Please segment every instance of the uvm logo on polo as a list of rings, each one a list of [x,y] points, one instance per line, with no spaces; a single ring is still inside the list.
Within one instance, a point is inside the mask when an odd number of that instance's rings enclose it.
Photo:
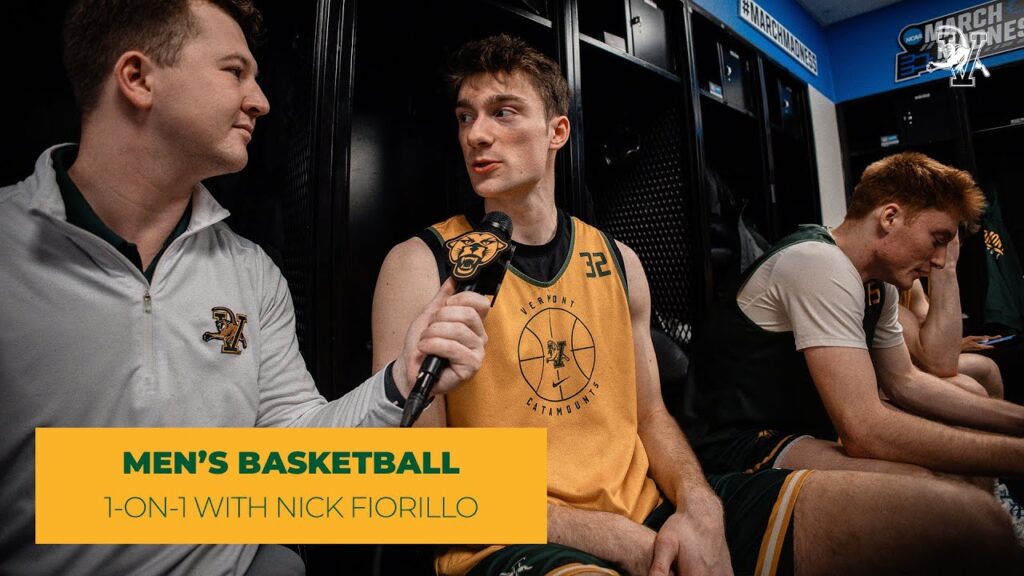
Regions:
[[[242,349],[247,348],[247,342],[244,331],[247,320],[246,314],[235,314],[230,308],[217,306],[211,309],[216,331],[205,332],[202,336],[202,341],[221,340],[221,352],[228,354],[240,354]]]
[[[493,260],[499,253],[507,248],[508,244],[492,233],[480,231],[472,231],[461,235],[447,242],[446,245],[449,250],[448,258],[453,267],[452,275],[459,280],[464,280],[474,277],[479,269]]]
[[[595,343],[591,331],[578,316],[561,308],[550,307],[540,310],[529,319],[521,332],[518,347],[518,356],[521,375],[534,393],[534,397],[527,401],[528,407],[539,414],[556,416],[567,415],[586,406],[593,400],[598,384],[592,380],[597,354]]]

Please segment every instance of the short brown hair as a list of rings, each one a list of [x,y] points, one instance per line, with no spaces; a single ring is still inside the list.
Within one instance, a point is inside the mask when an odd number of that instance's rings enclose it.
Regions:
[[[865,217],[878,207],[891,202],[897,203],[912,217],[922,210],[935,209],[956,215],[959,222],[971,225],[979,219],[986,207],[985,196],[968,172],[945,165],[923,154],[912,152],[905,152],[889,156],[868,165],[854,191],[846,217],[856,219]]]
[[[189,4],[195,0],[76,0],[68,9],[64,21],[63,34],[65,67],[80,110],[84,115],[97,106],[100,91],[117,59],[127,51],[136,50],[144,53],[161,66],[173,66],[177,62],[185,42],[199,31]],[[222,9],[238,23],[251,47],[262,41],[262,17],[250,0],[202,0]]]
[[[540,93],[544,103],[547,118],[568,114],[569,98],[568,86],[557,63],[520,38],[504,34],[500,34],[483,39],[467,42],[452,55],[449,61],[449,71],[448,80],[453,100],[457,97],[460,89],[467,78],[482,73],[495,74],[499,73],[510,74],[516,71],[522,72],[529,78]]]

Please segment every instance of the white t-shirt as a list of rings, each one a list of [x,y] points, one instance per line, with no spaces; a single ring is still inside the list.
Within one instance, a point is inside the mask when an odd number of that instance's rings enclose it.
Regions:
[[[737,303],[741,311],[758,326],[770,332],[793,332],[797,350],[820,346],[867,348],[863,322],[865,310],[865,287],[856,268],[837,245],[808,240],[783,249],[764,262],[742,287],[737,297]],[[893,285],[884,284],[885,296],[884,307],[875,332],[871,348],[888,348],[903,344],[902,329],[898,321],[898,291]]]

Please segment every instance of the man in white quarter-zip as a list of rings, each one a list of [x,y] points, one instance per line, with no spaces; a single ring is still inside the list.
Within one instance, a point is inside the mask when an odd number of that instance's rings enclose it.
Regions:
[[[257,245],[234,234],[223,221],[228,214],[200,183],[202,179],[242,170],[257,119],[269,112],[269,104],[256,81],[257,65],[248,47],[261,18],[249,0],[76,0],[65,20],[65,63],[83,119],[81,143],[46,149],[28,179],[0,190],[0,414],[0,574],[294,574],[303,572],[301,560],[285,548],[270,546],[44,546],[34,545],[34,431],[36,427],[148,427],[397,426],[417,368],[427,353],[447,357],[450,363],[434,390],[444,394],[477,371],[482,360],[487,299],[471,292],[455,295],[451,282],[442,288],[407,332],[404,349],[388,366],[341,399],[328,403],[317,391],[299,353],[292,301],[280,271]]]

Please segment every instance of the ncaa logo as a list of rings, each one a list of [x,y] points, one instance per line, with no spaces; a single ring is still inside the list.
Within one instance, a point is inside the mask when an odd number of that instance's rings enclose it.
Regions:
[[[903,45],[908,48],[919,45],[923,41],[924,37],[923,31],[919,28],[913,27],[904,31],[901,37]]]

